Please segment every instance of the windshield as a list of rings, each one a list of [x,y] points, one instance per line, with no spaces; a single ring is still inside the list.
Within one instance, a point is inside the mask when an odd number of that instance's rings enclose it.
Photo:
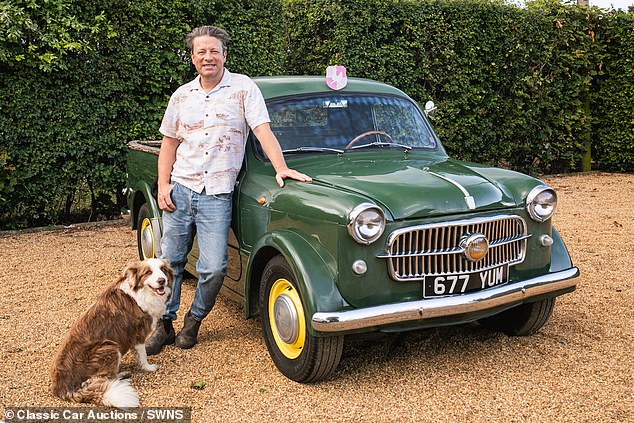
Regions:
[[[284,152],[339,152],[356,150],[362,148],[436,149],[438,145],[434,134],[418,108],[410,100],[393,96],[381,95],[370,95],[332,94],[327,96],[317,95],[311,97],[291,98],[275,101],[267,105],[271,120],[271,127]]]

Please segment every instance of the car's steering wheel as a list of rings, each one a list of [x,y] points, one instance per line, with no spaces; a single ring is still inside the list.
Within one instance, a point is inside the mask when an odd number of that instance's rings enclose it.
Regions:
[[[392,137],[388,134],[385,132],[376,130],[372,130],[360,134],[353,139],[345,146],[344,150],[348,150],[349,149],[359,140],[369,135],[384,135],[391,141],[392,141]]]

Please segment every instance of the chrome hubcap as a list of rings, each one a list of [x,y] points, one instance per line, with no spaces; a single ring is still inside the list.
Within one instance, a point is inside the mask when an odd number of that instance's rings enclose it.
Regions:
[[[274,306],[274,320],[277,331],[280,337],[285,343],[292,344],[298,339],[298,315],[291,298],[284,294],[282,294],[275,299]]]
[[[142,245],[141,245],[143,252],[144,258],[152,258],[153,254],[153,236],[151,226],[147,225],[143,230],[142,235],[142,241],[141,239]]]

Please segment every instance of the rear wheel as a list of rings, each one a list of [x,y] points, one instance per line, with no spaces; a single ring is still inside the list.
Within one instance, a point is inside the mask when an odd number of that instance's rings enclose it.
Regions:
[[[297,282],[289,265],[282,256],[276,256],[266,266],[261,280],[260,295],[260,305],[263,333],[270,356],[277,367],[286,377],[301,383],[315,382],[328,377],[336,368],[341,358],[343,346],[343,336],[316,337],[310,334],[306,326],[306,319],[303,302],[297,286]]]
[[[146,203],[141,206],[138,214],[137,225],[137,241],[139,257],[142,261],[143,260],[155,257],[155,251],[154,244],[155,240],[151,222],[151,215],[149,207]]]
[[[555,302],[555,298],[551,298],[545,300],[523,304],[493,316],[483,319],[479,321],[482,325],[496,331],[500,331],[512,336],[522,336],[531,335],[540,330],[549,319],[552,313]]]

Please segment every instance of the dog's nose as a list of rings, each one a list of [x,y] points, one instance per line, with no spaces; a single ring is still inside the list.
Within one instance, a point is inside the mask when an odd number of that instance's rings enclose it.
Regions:
[[[165,285],[166,281],[166,279],[161,277],[157,279],[157,283],[161,286]]]

